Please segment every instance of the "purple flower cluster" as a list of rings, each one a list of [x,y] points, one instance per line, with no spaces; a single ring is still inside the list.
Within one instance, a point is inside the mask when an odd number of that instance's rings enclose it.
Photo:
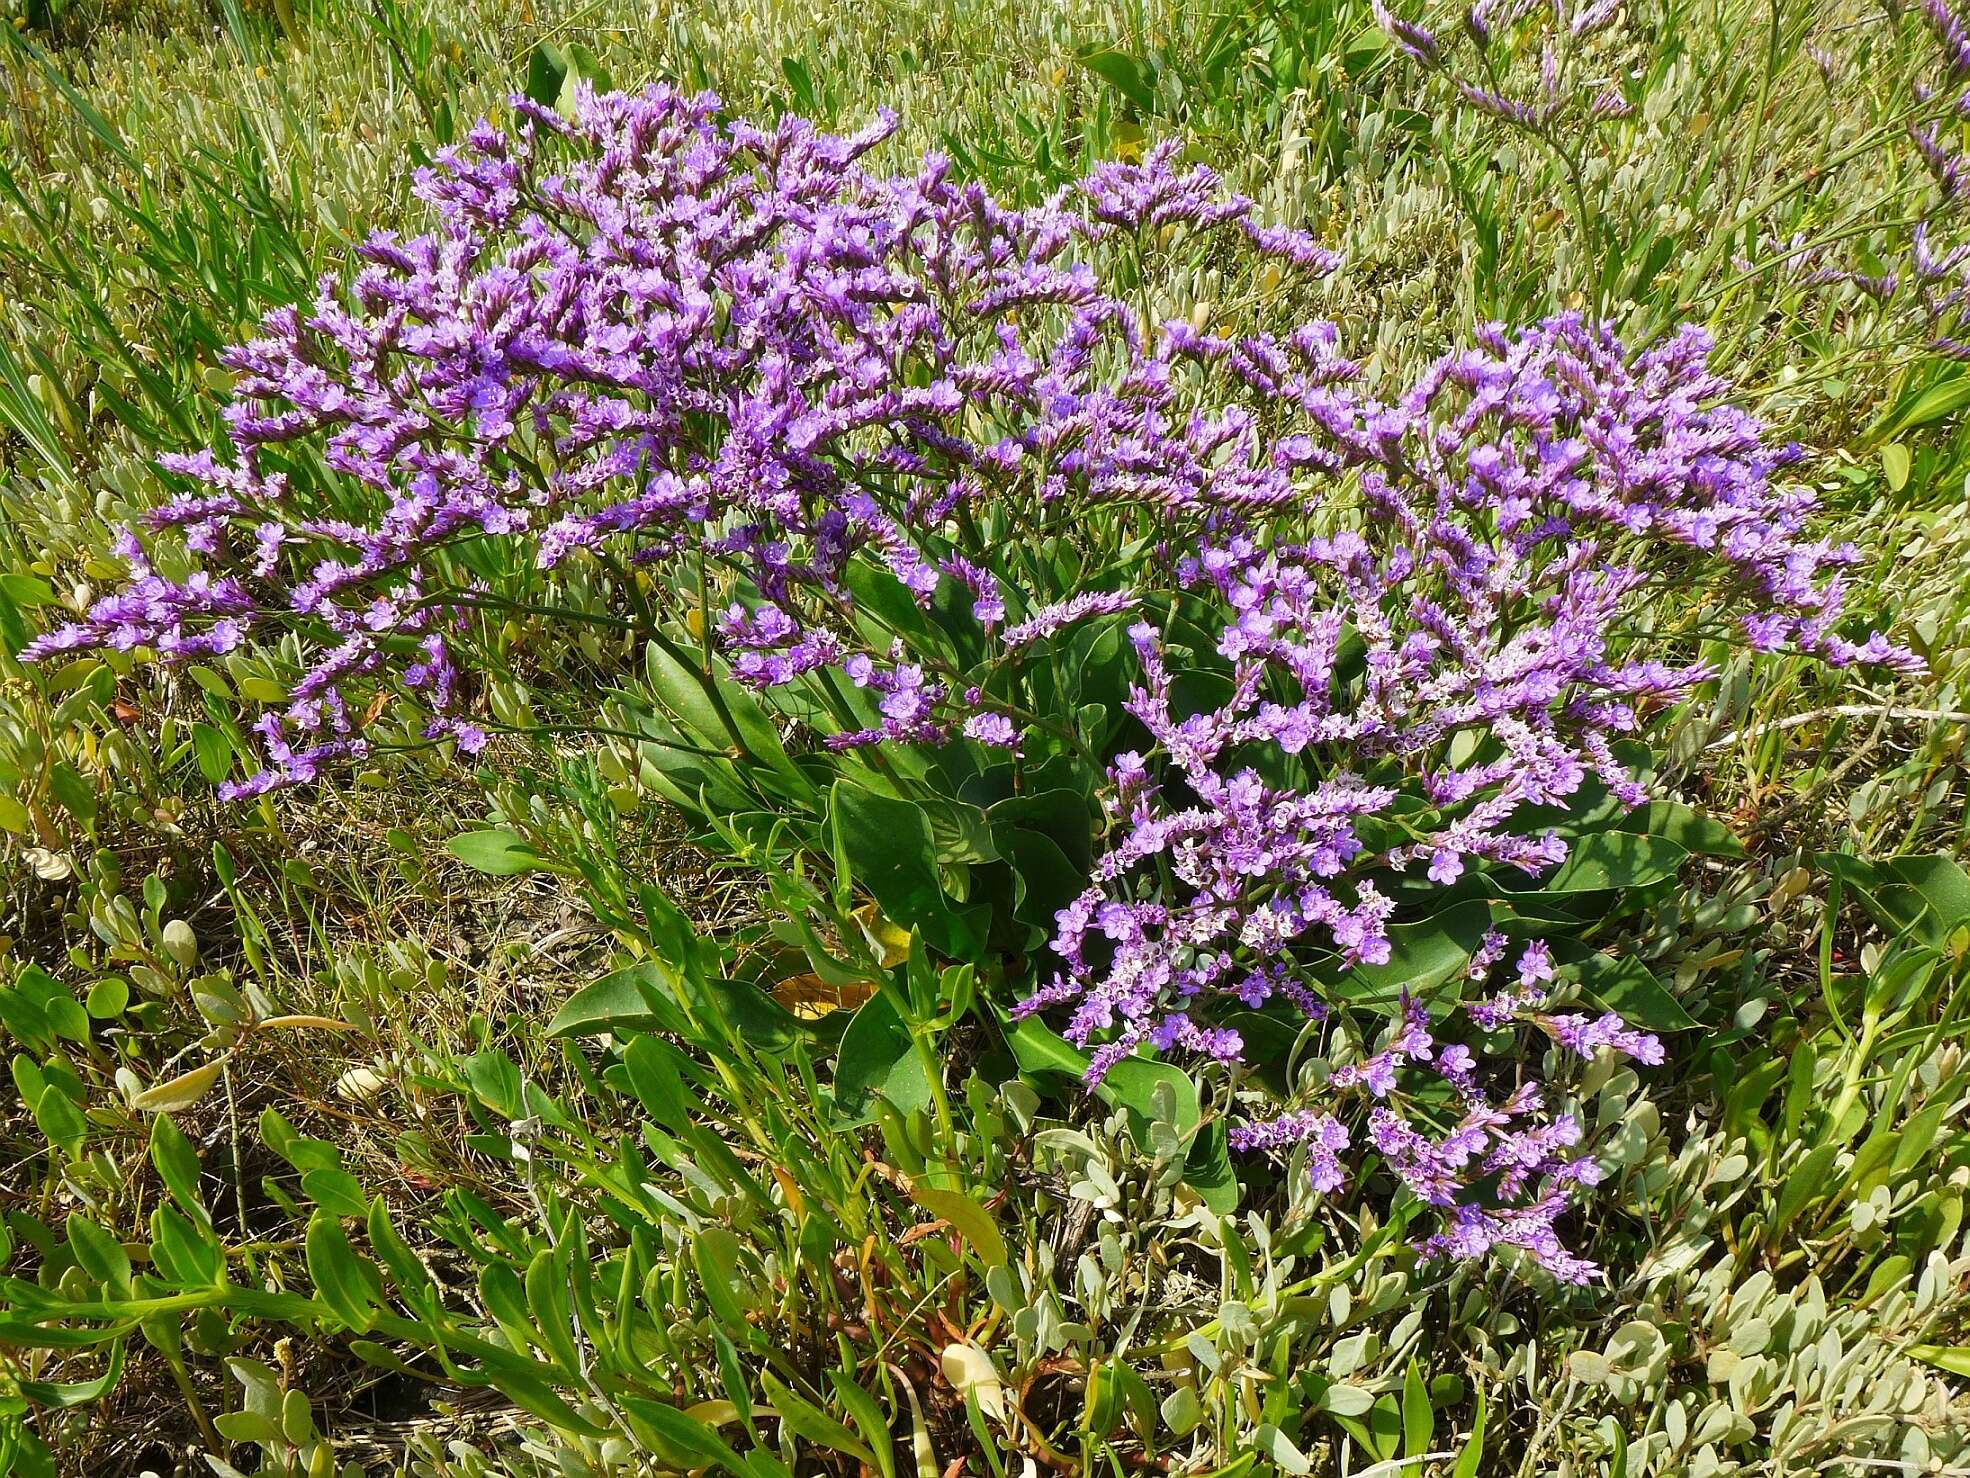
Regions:
[[[1390,960],[1388,879],[1415,868],[1445,886],[1474,866],[1509,868],[1524,887],[1567,855],[1559,836],[1518,820],[1529,809],[1565,809],[1591,775],[1625,807],[1647,799],[1612,747],[1710,675],[1700,660],[1647,642],[1647,604],[1667,582],[1702,582],[1738,613],[1751,646],[1791,645],[1835,663],[1915,661],[1877,635],[1858,643],[1839,633],[1845,549],[1809,537],[1810,496],[1775,479],[1796,453],[1766,447],[1758,423],[1723,401],[1702,334],[1688,329],[1631,360],[1607,333],[1570,318],[1515,335],[1486,329],[1477,348],[1445,356],[1390,402],[1358,393],[1330,373],[1295,370],[1285,350],[1247,354],[1279,417],[1270,464],[1318,469],[1328,491],[1317,504],[1265,517],[1228,518],[1171,567],[1182,610],[1209,612],[1229,690],[1217,705],[1185,709],[1174,700],[1171,627],[1140,620],[1129,630],[1143,675],[1127,706],[1152,743],[1111,762],[1113,830],[1087,890],[1060,913],[1053,947],[1062,968],[1020,1011],[1069,1006],[1065,1034],[1092,1050],[1091,1079],[1134,1051],[1178,1046],[1237,1061],[1245,1043],[1215,1017],[1277,998],[1345,1032],[1345,1018],[1324,990],[1352,967]],[[1429,1250],[1463,1257],[1499,1241],[1521,1247],[1561,1277],[1585,1276],[1551,1231],[1576,1186],[1593,1183],[1571,1120],[1543,1118],[1537,1092],[1493,1105],[1480,1091],[1468,1047],[1441,1049],[1418,1002],[1388,1044],[1333,1074],[1329,1089],[1389,1100],[1403,1072],[1430,1061],[1469,1106],[1447,1139],[1433,1139],[1394,1103],[1380,1102],[1368,1122],[1372,1141],[1407,1186],[1452,1217]],[[1556,970],[1543,944],[1522,955],[1515,983],[1468,1013],[1481,1031],[1528,1023],[1583,1058],[1607,1048],[1658,1063],[1661,1045],[1613,1015],[1540,1014]],[[1322,1126],[1316,1180],[1334,1179],[1332,1110],[1289,1121]],[[1467,1206],[1458,1189],[1508,1164],[1510,1191]],[[1503,945],[1488,940],[1472,967],[1484,979]]]
[[[945,712],[978,685],[945,681],[867,638],[845,581],[852,560],[873,559],[926,606],[946,579],[970,591],[975,618],[1020,649],[1078,619],[1128,603],[1122,594],[1022,592],[993,573],[999,549],[961,536],[992,506],[1133,503],[1200,510],[1297,502],[1291,468],[1254,464],[1250,413],[1185,417],[1175,374],[1191,343],[1152,334],[1137,308],[1102,289],[1091,254],[1150,251],[1171,230],[1231,240],[1317,274],[1335,263],[1308,234],[1265,226],[1205,168],[1180,169],[1168,144],[1138,164],[1112,164],[1035,210],[1009,210],[933,156],[912,176],[868,174],[858,162],[893,129],[889,116],[853,139],[824,136],[794,117],[768,131],[718,118],[716,100],[656,87],[638,96],[582,94],[572,121],[520,99],[514,135],[481,125],[416,181],[438,222],[428,235],[373,234],[349,283],[325,279],[311,309],[281,309],[224,362],[239,374],[228,463],[205,452],[164,463],[195,486],[147,515],[150,529],[180,528],[188,556],[250,574],[165,579],[130,542],[136,583],[29,647],[29,658],[86,646],[150,647],[162,660],[231,650],[272,628],[297,628],[315,657],[268,733],[270,768],[232,794],[314,779],[282,734],[352,739],[335,726],[392,683],[423,701],[427,737],[483,742],[468,713],[476,692],[450,650],[484,605],[497,603],[463,550],[517,544],[524,568],[553,572],[588,551],[652,567],[709,564],[738,602],[718,626],[737,677],[767,687],[830,668],[880,696],[880,721],[829,737],[831,743],[937,742],[959,731],[1009,747],[1008,715]],[[288,467],[307,448],[379,516],[362,524],[299,493]]]
[[[1230,691],[1217,707],[1187,713],[1174,706],[1165,632],[1146,620],[1130,628],[1143,675],[1128,704],[1154,750],[1120,755],[1110,767],[1118,829],[1085,893],[1061,914],[1054,944],[1063,971],[1028,1007],[1072,1002],[1069,1037],[1102,1041],[1094,1073],[1138,1047],[1180,1034],[1215,999],[1260,1005],[1298,972],[1386,962],[1392,906],[1373,876],[1419,867],[1445,885],[1476,863],[1538,874],[1566,856],[1558,837],[1514,824],[1527,808],[1565,806],[1591,774],[1626,806],[1646,799],[1611,747],[1710,674],[1700,662],[1647,656],[1623,629],[1645,627],[1643,606],[1667,577],[1700,578],[1738,608],[1752,646],[1790,645],[1836,662],[1914,660],[1876,635],[1861,644],[1840,635],[1841,578],[1853,552],[1806,536],[1810,495],[1773,481],[1793,453],[1765,448],[1757,422],[1718,399],[1724,386],[1704,368],[1705,339],[1688,329],[1629,361],[1609,334],[1565,318],[1516,336],[1486,330],[1480,348],[1445,356],[1390,403],[1266,363],[1280,426],[1270,463],[1313,468],[1359,495],[1208,539],[1172,565],[1175,584],[1212,614]],[[1370,851],[1359,821],[1388,813],[1405,796],[1400,839]],[[1236,1058],[1242,1043],[1223,1032],[1210,1038],[1220,1056]],[[1309,773],[1307,783],[1281,783],[1289,762]],[[1288,536],[1326,523],[1334,532]]]
[[[1970,27],[1947,0],[1924,0],[1914,11],[1933,46],[1940,77],[1911,86],[1913,104],[1900,124],[1933,184],[1904,236],[1906,221],[1881,232],[1883,239],[1870,241],[1859,266],[1845,226],[1814,241],[1801,234],[1771,244],[1765,263],[1788,272],[1800,285],[1850,287],[1873,313],[1876,332],[1886,338],[1918,343],[1939,357],[1970,361],[1970,235],[1966,235],[1966,206],[1970,206],[1970,156],[1960,144],[1960,124],[1970,116]],[[1807,48],[1831,86],[1841,73],[1841,60],[1818,46]],[[1756,270],[1756,264],[1739,258],[1740,271]],[[1894,262],[1894,270],[1880,270],[1882,262]]]
[[[1574,1205],[1578,1190],[1598,1184],[1602,1170],[1592,1155],[1581,1151],[1584,1129],[1571,1112],[1548,1113],[1544,1086],[1513,1078],[1520,1068],[1516,1052],[1440,1040],[1443,1029],[1420,1002],[1405,996],[1388,1038],[1371,1053],[1333,1069],[1326,1082],[1333,1101],[1327,1110],[1298,1109],[1232,1129],[1232,1148],[1249,1152],[1306,1146],[1310,1187],[1321,1195],[1342,1191],[1350,1180],[1342,1158],[1355,1142],[1343,1115],[1365,1110],[1364,1141],[1405,1189],[1437,1214],[1440,1226],[1417,1244],[1426,1258],[1479,1259],[1501,1248],[1515,1249],[1564,1282],[1584,1283],[1599,1269],[1564,1246],[1556,1224]],[[1631,1030],[1616,1016],[1546,1015],[1536,1010],[1553,975],[1546,945],[1535,940],[1520,956],[1515,983],[1465,1004],[1464,1015],[1490,1035],[1523,1020],[1585,1058],[1607,1048],[1649,1065],[1663,1060],[1656,1037]],[[1471,983],[1483,982],[1507,951],[1502,934],[1488,934],[1466,972]],[[1512,1084],[1498,1097],[1487,1090],[1487,1076]]]
[[[1466,105],[1508,124],[1540,135],[1560,125],[1588,125],[1628,116],[1634,109],[1621,92],[1606,82],[1610,69],[1605,56],[1584,60],[1604,40],[1621,9],[1620,0],[1587,0],[1569,7],[1544,0],[1474,0],[1463,13],[1461,34],[1470,40],[1484,60],[1482,83],[1454,77],[1451,84]],[[1384,0],[1371,0],[1375,22],[1398,51],[1425,68],[1441,71],[1451,68],[1456,40],[1394,14]],[[1505,90],[1513,78],[1512,55],[1537,56],[1518,92]]]

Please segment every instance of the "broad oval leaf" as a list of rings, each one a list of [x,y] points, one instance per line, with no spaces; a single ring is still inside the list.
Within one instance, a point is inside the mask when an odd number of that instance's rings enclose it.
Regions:
[[[490,828],[455,835],[446,845],[447,853],[478,872],[495,876],[513,876],[547,869],[548,863],[515,832],[502,828]]]

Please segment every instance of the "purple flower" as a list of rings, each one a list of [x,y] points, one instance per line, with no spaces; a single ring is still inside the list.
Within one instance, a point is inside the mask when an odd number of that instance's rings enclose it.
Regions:
[[[1228,1136],[1232,1149],[1240,1151],[1286,1148],[1304,1143],[1310,1147],[1309,1173],[1312,1189],[1324,1195],[1342,1189],[1347,1177],[1338,1157],[1350,1147],[1347,1128],[1329,1114],[1295,1110],[1267,1121],[1235,1125]]]
[[[1019,745],[1019,731],[1010,719],[998,713],[979,713],[966,720],[963,726],[965,736],[985,745],[1017,751]]]
[[[1620,1016],[1610,1012],[1594,1018],[1575,1013],[1541,1018],[1541,1022],[1560,1044],[1584,1058],[1591,1059],[1603,1048],[1611,1049],[1647,1065],[1660,1065],[1664,1058],[1661,1042],[1654,1035],[1631,1030]]]
[[[1118,613],[1130,609],[1137,603],[1134,595],[1126,591],[1111,592],[1085,592],[1065,600],[1044,606],[1004,632],[1003,641],[1008,648],[1025,647],[1055,634],[1069,626],[1093,617]]]
[[[1377,23],[1396,45],[1414,60],[1426,66],[1435,66],[1442,60],[1440,43],[1434,34],[1421,26],[1399,19],[1390,12],[1382,0],[1371,0],[1371,9]]]

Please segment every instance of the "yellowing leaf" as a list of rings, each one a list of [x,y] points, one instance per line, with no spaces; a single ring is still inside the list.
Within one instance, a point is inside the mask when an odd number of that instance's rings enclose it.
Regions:
[[[1009,1256],[1004,1238],[989,1212],[975,1201],[958,1191],[918,1186],[912,1194],[920,1205],[956,1230],[973,1249],[988,1267],[1005,1263]]]
[[[806,1214],[804,1198],[795,1180],[782,1166],[774,1165],[770,1167],[772,1175],[785,1196],[789,1207],[793,1212],[797,1220],[804,1220]]]
[[[32,828],[31,812],[16,797],[5,792],[0,792],[0,829],[17,834],[28,834]]]
[[[856,1008],[875,994],[876,987],[872,983],[860,982],[838,987],[828,985],[817,975],[810,973],[790,977],[774,984],[770,993],[776,1002],[801,1019],[815,1019],[839,1010]]]
[[[976,1390],[980,1410],[991,1419],[1004,1422],[1006,1411],[1003,1381],[989,1353],[973,1343],[953,1343],[944,1349],[940,1358],[940,1368],[944,1377],[960,1396]]]
[[[212,1086],[220,1074],[221,1062],[215,1060],[138,1093],[131,1101],[133,1107],[148,1112],[173,1113],[192,1107]]]
[[[886,918],[872,902],[857,910],[854,915],[871,942],[878,947],[880,963],[886,970],[908,959],[911,951],[911,934]]]
[[[334,1018],[308,1014],[287,1014],[263,1019],[256,1024],[259,1029],[292,1029],[309,1028],[342,1032],[353,1032],[359,1029],[350,1023]]]
[[[1890,490],[1898,492],[1906,485],[1910,473],[1911,455],[1907,445],[1898,442],[1885,445],[1879,450],[1885,479]]]
[[[335,1085],[337,1093],[346,1099],[360,1102],[376,1097],[388,1082],[383,1075],[372,1068],[360,1066],[349,1069],[341,1074]]]

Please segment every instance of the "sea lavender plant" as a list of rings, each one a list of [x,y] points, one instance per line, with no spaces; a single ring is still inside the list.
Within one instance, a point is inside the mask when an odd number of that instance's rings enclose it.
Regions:
[[[787,117],[770,132],[719,119],[716,102],[654,87],[640,96],[580,94],[571,120],[518,99],[513,135],[482,125],[417,179],[437,223],[421,237],[372,236],[351,281],[325,279],[312,309],[282,309],[225,362],[240,375],[227,460],[202,451],[164,464],[185,486],[142,520],[178,540],[123,538],[133,580],[27,650],[144,649],[171,663],[297,632],[309,657],[284,707],[260,720],[267,766],[226,793],[256,796],[403,738],[383,698],[421,706],[420,736],[473,754],[487,741],[476,624],[514,608],[501,571],[550,585],[583,561],[606,568],[634,615],[562,608],[675,646],[677,626],[637,597],[640,569],[746,686],[803,690],[816,753],[966,744],[1018,767],[1029,746],[1079,759],[1109,818],[1086,890],[1058,915],[1051,971],[1020,1012],[1060,1006],[1097,1082],[1126,1053],[1179,1048],[1231,1060],[1243,1047],[1218,1010],[1286,1002],[1360,1050],[1327,1084],[1333,1101],[1240,1130],[1241,1145],[1310,1144],[1317,1188],[1338,1189],[1357,1098],[1383,1161],[1445,1220],[1426,1250],[1460,1257],[1513,1245],[1565,1278],[1587,1275],[1552,1226],[1593,1165],[1534,1084],[1492,1091],[1517,1025],[1586,1057],[1606,1047],[1656,1061],[1660,1045],[1614,1018],[1548,1010],[1544,951],[1522,950],[1515,985],[1470,1003],[1470,1046],[1423,1001],[1403,1000],[1389,1041],[1370,1051],[1368,1017],[1327,993],[1348,968],[1389,958],[1390,881],[1413,869],[1446,888],[1472,867],[1536,878],[1566,846],[1522,814],[1567,804],[1592,774],[1623,805],[1644,799],[1612,746],[1708,675],[1682,640],[1653,636],[1643,606],[1664,580],[1703,579],[1757,648],[1791,647],[1835,662],[1909,660],[1882,640],[1842,634],[1842,550],[1810,535],[1811,494],[1781,480],[1792,456],[1728,401],[1694,328],[1636,355],[1578,316],[1479,335],[1382,399],[1330,324],[1208,332],[1186,315],[1156,323],[1149,288],[1172,241],[1263,253],[1318,276],[1336,263],[1309,235],[1271,227],[1167,144],[1028,211],[1008,208],[935,157],[900,177],[862,166],[891,123],[842,140]],[[1136,678],[1115,743],[1046,706],[1058,648],[1101,621],[1125,622]],[[372,520],[320,507],[292,471],[315,451]],[[1437,1135],[1411,1109],[1415,1076],[1434,1075],[1465,1108]],[[881,584],[907,607],[943,612],[943,641],[914,637]],[[1485,981],[1504,946],[1487,939],[1469,973]]]
[[[1456,31],[1399,16],[1382,0],[1373,0],[1375,20],[1397,51],[1421,67],[1445,77],[1461,104],[1529,138],[1554,156],[1564,170],[1584,245],[1596,258],[1608,249],[1587,196],[1586,145],[1595,127],[1631,116],[1635,108],[1619,79],[1632,69],[1635,48],[1616,21],[1622,8],[1618,0],[1579,0],[1565,5],[1538,0],[1471,0]]]
[[[1775,256],[1805,285],[1845,285],[1877,309],[1884,337],[1915,343],[1947,359],[1970,360],[1970,237],[1966,237],[1966,204],[1970,204],[1970,160],[1957,142],[1959,121],[1970,113],[1970,29],[1946,0],[1926,0],[1918,9],[1920,26],[1935,51],[1936,76],[1912,84],[1912,104],[1901,125],[1929,179],[1911,224],[1903,221],[1875,241],[1864,266],[1847,256],[1852,247],[1841,238],[1792,242]]]

